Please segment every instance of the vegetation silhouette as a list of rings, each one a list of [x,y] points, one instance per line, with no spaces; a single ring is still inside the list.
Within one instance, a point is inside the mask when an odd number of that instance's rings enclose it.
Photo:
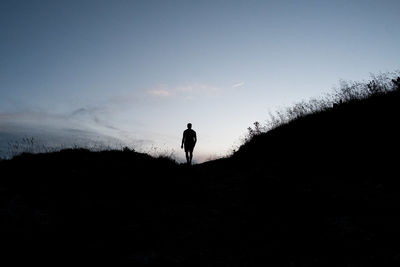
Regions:
[[[197,136],[195,131],[193,130],[192,129],[192,125],[193,124],[189,123],[187,124],[187,128],[183,133],[181,148],[184,148],[185,152],[186,160],[188,165],[192,165],[193,151],[197,141]]]
[[[303,114],[286,113],[280,120],[268,125],[255,124],[245,142],[232,156],[183,168],[167,157],[155,158],[129,149],[92,152],[86,149],[68,149],[57,152],[37,154],[26,153],[0,162],[0,230],[1,258],[3,263],[24,264],[58,265],[75,263],[146,266],[346,266],[396,266],[400,260],[398,241],[400,237],[400,187],[398,163],[399,140],[398,117],[400,106],[400,77],[380,84],[377,80],[346,94],[356,96],[328,102],[311,112],[296,106]]]

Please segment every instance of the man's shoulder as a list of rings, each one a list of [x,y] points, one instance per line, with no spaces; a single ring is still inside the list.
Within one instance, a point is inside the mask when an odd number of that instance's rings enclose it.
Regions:
[[[188,129],[184,130],[183,134],[196,135],[196,132],[192,129]]]

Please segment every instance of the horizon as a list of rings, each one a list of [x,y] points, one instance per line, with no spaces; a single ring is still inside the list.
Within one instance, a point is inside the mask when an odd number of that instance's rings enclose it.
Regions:
[[[0,157],[6,157],[9,144],[27,138],[36,138],[38,145],[59,146],[78,145],[122,147],[128,146],[140,152],[174,153],[178,160],[183,160],[184,154],[179,145],[187,123],[191,121],[199,139],[194,152],[194,161],[199,163],[211,158],[223,156],[239,145],[248,128],[256,121],[263,122],[268,119],[268,113],[300,101],[322,96],[328,93],[343,80],[364,81],[372,74],[390,72],[400,69],[400,37],[397,33],[400,25],[400,2],[396,1],[302,1],[301,6],[295,1],[206,1],[199,3],[183,1],[3,1],[0,10],[0,30],[2,34],[0,45]]]

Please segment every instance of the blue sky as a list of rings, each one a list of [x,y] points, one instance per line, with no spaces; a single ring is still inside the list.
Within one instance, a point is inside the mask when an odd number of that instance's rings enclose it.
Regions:
[[[34,137],[44,143],[52,140],[51,144],[87,143],[91,140],[100,140],[110,144],[129,144],[139,150],[175,151],[177,157],[183,157],[180,148],[181,135],[188,122],[192,122],[199,139],[195,152],[198,161],[225,154],[240,143],[240,139],[254,121],[264,122],[268,117],[268,112],[304,99],[321,96],[338,84],[340,80],[367,80],[370,74],[398,70],[400,59],[400,1],[282,1],[91,1],[34,1],[2,0],[0,6],[0,153],[5,153],[9,141],[25,137]]]

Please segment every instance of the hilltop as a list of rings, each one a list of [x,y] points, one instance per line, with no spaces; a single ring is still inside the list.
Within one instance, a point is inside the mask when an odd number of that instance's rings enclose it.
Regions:
[[[280,173],[284,167],[290,166],[297,174],[299,170],[321,174],[321,172],[342,175],[349,172],[362,173],[390,171],[388,168],[396,166],[397,159],[399,128],[397,124],[399,117],[400,92],[396,90],[381,94],[374,95],[365,99],[355,99],[328,109],[303,116],[273,129],[265,133],[259,133],[241,147],[234,157],[240,161],[250,162],[254,164],[262,162],[280,169]]]
[[[0,162],[0,199],[2,259],[17,263],[62,265],[79,263],[92,265],[97,264],[147,266],[350,266],[392,266],[400,263],[400,254],[398,245],[400,216],[396,214],[400,207],[400,189],[398,165],[399,137],[398,121],[400,90],[391,90],[364,98],[352,99],[333,107],[299,117],[265,132],[256,133],[230,157],[191,166],[180,165],[168,158],[155,158],[132,150],[92,152],[84,149],[70,149],[44,154],[25,154]]]

